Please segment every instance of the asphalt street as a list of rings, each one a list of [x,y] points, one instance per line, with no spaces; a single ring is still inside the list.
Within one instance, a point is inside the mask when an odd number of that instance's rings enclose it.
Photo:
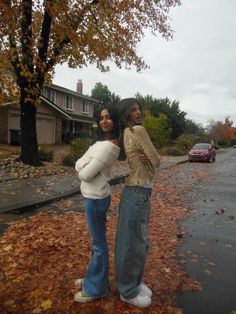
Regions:
[[[193,169],[197,166],[199,170],[205,171],[207,168],[208,175],[198,184],[193,187],[193,192],[186,195],[190,203],[194,204],[194,208],[189,218],[180,224],[182,229],[185,233],[183,240],[183,245],[178,249],[178,253],[183,256],[186,262],[183,266],[190,276],[195,278],[202,283],[203,290],[199,292],[193,291],[178,294],[176,298],[177,304],[182,309],[184,314],[223,314],[236,313],[236,209],[236,149],[230,148],[218,154],[216,162],[208,164],[193,163],[185,164],[182,168],[184,173],[178,175],[184,176],[188,173],[193,173]]]

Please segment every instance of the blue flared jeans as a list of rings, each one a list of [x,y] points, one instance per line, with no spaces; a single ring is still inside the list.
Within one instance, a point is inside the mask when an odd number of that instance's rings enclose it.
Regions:
[[[110,205],[111,199],[110,195],[103,199],[85,199],[85,210],[87,221],[88,227],[92,240],[92,256],[85,275],[83,288],[87,294],[95,298],[105,297],[108,293],[109,287],[108,273],[109,267],[108,248],[106,236],[106,216]]]
[[[116,286],[122,296],[128,299],[136,297],[139,293],[139,286],[142,281],[149,246],[148,243],[148,224],[150,212],[151,198],[151,189],[138,186],[125,186],[122,192],[120,201],[119,210],[118,226],[117,227],[115,243],[115,257],[116,279]]]

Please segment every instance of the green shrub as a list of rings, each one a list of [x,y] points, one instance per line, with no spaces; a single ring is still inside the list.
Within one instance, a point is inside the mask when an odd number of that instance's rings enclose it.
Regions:
[[[222,146],[218,144],[215,144],[213,145],[216,150],[217,150],[222,147]]]
[[[73,140],[70,145],[71,150],[71,154],[74,156],[75,160],[79,159],[88,149],[91,144],[91,139],[87,138],[78,138],[74,140]]]
[[[39,159],[42,161],[52,161],[53,159],[53,152],[47,145],[43,144],[41,146],[40,144],[38,149],[39,155]]]
[[[182,156],[186,154],[186,152],[185,151],[180,149],[179,147],[173,146],[168,146],[170,147],[165,147],[157,151],[162,155],[173,156]]]
[[[12,153],[11,152],[3,151],[4,152],[0,152],[0,159],[6,159],[11,157],[12,155]]]
[[[158,148],[162,147],[167,144],[168,140],[172,134],[172,130],[169,125],[167,116],[165,114],[161,114],[157,117],[152,116],[152,114],[147,110],[145,113],[144,126],[146,129],[149,135],[151,140],[156,148]]]
[[[62,165],[65,166],[70,167],[74,167],[76,160],[77,160],[73,154],[67,154],[62,160]]]
[[[177,140],[177,145],[179,149],[184,151],[187,152],[193,145],[193,136],[189,134],[183,134],[179,136]]]
[[[71,152],[63,158],[62,163],[63,167],[64,166],[74,167],[76,161],[83,156],[83,155],[88,149],[91,144],[91,139],[87,138],[78,138],[74,140],[73,140],[70,145],[70,150]]]

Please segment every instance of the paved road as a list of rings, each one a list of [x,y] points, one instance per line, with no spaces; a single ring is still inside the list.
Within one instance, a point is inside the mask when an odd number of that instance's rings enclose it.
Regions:
[[[236,313],[236,149],[228,149],[217,155],[217,163],[197,165],[198,169],[209,170],[209,176],[199,185],[194,187],[193,192],[187,196],[192,204],[197,204],[191,216],[185,221],[181,223],[181,227],[185,232],[184,243],[177,251],[185,256],[186,263],[184,267],[191,277],[194,277],[201,282],[204,288],[202,292],[188,292],[177,295],[177,305],[183,309],[184,314],[223,314]],[[190,173],[196,165],[191,163],[183,166],[184,172]]]

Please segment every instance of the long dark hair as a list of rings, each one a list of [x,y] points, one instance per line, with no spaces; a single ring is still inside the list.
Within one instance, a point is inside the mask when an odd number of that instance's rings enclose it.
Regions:
[[[132,128],[131,115],[132,109],[135,104],[137,104],[138,105],[141,112],[143,114],[142,106],[141,105],[139,101],[134,98],[125,98],[127,99],[122,99],[117,105],[118,110],[120,118],[120,122],[122,133],[121,137],[120,138],[120,153],[119,160],[125,160],[126,158],[123,139],[123,132],[126,127],[128,127]]]
[[[100,117],[102,110],[106,109],[108,111],[112,121],[114,122],[113,128],[109,136],[109,138],[110,140],[115,139],[120,139],[121,135],[121,130],[120,119],[118,109],[114,106],[103,106],[100,110],[98,115],[97,122],[97,140],[104,140],[104,135],[105,135],[100,125]]]
[[[133,106],[136,104],[138,105],[141,112],[143,114],[142,106],[141,105],[139,101],[134,98],[127,98],[120,101],[117,106],[119,113],[121,121],[121,125],[122,129],[126,128],[127,127],[132,127],[131,118],[131,114]]]

